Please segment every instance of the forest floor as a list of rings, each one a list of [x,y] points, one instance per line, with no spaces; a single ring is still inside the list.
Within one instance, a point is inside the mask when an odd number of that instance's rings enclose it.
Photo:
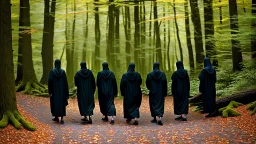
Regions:
[[[84,124],[81,120],[76,99],[69,99],[69,104],[67,107],[67,115],[65,118],[65,124],[63,125],[52,121],[49,104],[49,98],[32,96],[21,93],[17,93],[17,98],[18,108],[21,114],[37,128],[35,132],[28,131],[25,129],[17,130],[9,124],[7,128],[0,129],[0,143],[198,143],[249,143],[256,144],[256,115],[250,116],[250,111],[246,111],[246,106],[241,106],[235,109],[243,115],[236,117],[223,118],[219,116],[212,118],[204,118],[204,116],[198,112],[193,112],[190,110],[188,117],[188,121],[175,121],[174,118],[176,117],[173,113],[173,104],[172,97],[167,97],[165,103],[165,112],[163,120],[163,127],[149,121],[153,118],[151,118],[149,108],[148,97],[144,95],[140,111],[141,117],[139,120],[139,125],[137,126],[126,123],[123,117],[123,112],[122,99],[116,99],[115,103],[117,110],[117,116],[115,119],[115,124],[112,125],[101,120],[102,116],[99,110],[98,100],[94,101],[96,105],[92,119],[94,124]]]

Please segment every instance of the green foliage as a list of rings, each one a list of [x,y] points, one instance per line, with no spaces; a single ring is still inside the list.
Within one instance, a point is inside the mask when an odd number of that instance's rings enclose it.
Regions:
[[[256,112],[256,101],[255,101],[253,102],[252,102],[248,104],[246,109],[248,110],[252,110],[251,114],[249,115],[254,115]]]
[[[243,104],[233,101],[232,101],[227,105],[229,106],[224,107],[219,109],[218,112],[221,113],[223,118],[226,118],[230,116],[237,116],[241,114],[233,109],[233,108],[237,108],[239,106],[243,105]]]

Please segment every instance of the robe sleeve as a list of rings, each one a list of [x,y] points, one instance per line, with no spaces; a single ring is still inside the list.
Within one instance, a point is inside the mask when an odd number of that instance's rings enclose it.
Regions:
[[[168,90],[167,79],[165,73],[163,73],[164,77],[163,82],[163,93],[166,98],[167,95],[167,88]]]
[[[92,72],[91,71],[92,79],[91,77],[91,82],[93,90],[93,92],[94,94],[96,89],[95,78]]]
[[[118,91],[117,84],[116,80],[115,75],[116,74],[112,73],[113,77],[113,84],[114,92],[114,96],[117,97]]]
[[[146,86],[148,90],[151,90],[150,82],[150,78],[148,73],[146,80]]]
[[[175,91],[176,89],[176,78],[177,80],[176,72],[174,72],[171,78],[172,80],[171,88],[172,94],[173,95],[177,92]]]
[[[124,74],[121,79],[120,86],[121,95],[124,96],[125,92],[125,87],[124,89],[125,85]]]
[[[52,94],[53,90],[53,71],[51,70],[48,77],[48,93],[51,94]]]

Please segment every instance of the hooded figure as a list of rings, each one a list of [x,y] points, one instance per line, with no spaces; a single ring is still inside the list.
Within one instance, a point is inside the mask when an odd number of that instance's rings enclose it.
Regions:
[[[134,125],[138,125],[138,120],[136,119],[140,117],[139,110],[141,104],[142,98],[142,94],[140,86],[142,84],[142,80],[141,75],[137,72],[135,72],[135,64],[130,62],[127,73],[123,74],[120,85],[121,93],[122,96],[124,96],[123,104],[124,116],[127,120],[125,121],[129,122],[132,120],[130,119],[135,119]]]
[[[154,119],[150,121],[153,123],[159,123],[157,124],[162,125],[162,119],[164,112],[164,105],[165,97],[167,94],[167,81],[166,76],[164,72],[160,71],[158,62],[155,62],[153,65],[153,71],[151,72],[147,75],[146,84],[147,88],[150,92],[149,93],[149,102],[151,114],[151,115]],[[159,118],[159,121],[156,120],[156,116],[160,117]]]
[[[51,120],[58,122],[59,122],[58,116],[59,117],[61,117],[61,123],[64,124],[63,116],[66,116],[66,107],[68,104],[68,103],[67,99],[69,98],[69,94],[68,87],[67,79],[65,71],[61,69],[61,61],[58,59],[56,59],[55,62],[55,67],[52,71],[51,69],[48,79],[48,92],[50,96],[50,104],[52,116],[56,117],[55,118]]]
[[[93,116],[93,111],[95,107],[94,98],[95,88],[96,90],[95,80],[94,76],[91,70],[87,69],[85,61],[80,63],[81,69],[76,74],[74,78],[75,80],[75,86],[77,86],[77,97],[80,114],[81,116],[85,116],[84,117],[82,120],[89,123],[90,124],[92,123],[91,116],[92,114]],[[89,116],[89,120],[88,122],[87,116]]]
[[[200,84],[199,86],[199,90],[202,94],[203,98],[203,113],[210,113],[205,117],[211,117],[213,112],[215,111],[216,92],[216,86],[215,88],[216,78],[216,72],[214,68],[212,66],[209,58],[205,58],[204,61],[204,68],[199,75]]]
[[[98,96],[99,104],[101,113],[106,117],[102,118],[103,121],[108,121],[108,116],[112,116],[111,122],[109,123],[114,124],[114,121],[113,116],[116,116],[116,109],[114,103],[114,97],[116,97],[118,92],[117,88],[117,84],[115,76],[113,72],[109,70],[107,61],[102,64],[103,70],[97,74],[97,78]]]
[[[174,114],[178,115],[182,115],[176,118],[174,119],[176,120],[180,120],[187,121],[186,115],[188,114],[188,105],[189,105],[188,101],[190,93],[190,82],[187,70],[185,70],[182,62],[180,61],[179,60],[176,64],[177,69],[173,74],[171,78],[172,80],[172,92],[174,104]]]

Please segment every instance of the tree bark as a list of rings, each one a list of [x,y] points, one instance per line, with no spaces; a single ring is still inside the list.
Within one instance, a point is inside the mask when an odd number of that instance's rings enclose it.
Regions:
[[[256,17],[255,19],[256,15],[256,1],[254,0],[252,0],[252,9],[251,13],[252,12],[251,27],[251,28],[253,32],[251,35],[251,49],[252,55],[250,56],[254,59],[256,59],[256,29],[255,31],[256,27]]]
[[[99,12],[98,14],[99,10],[99,7],[97,6],[98,4],[97,5],[98,0],[95,0],[95,9],[94,7],[95,13],[95,40],[96,44],[95,45],[95,70],[99,71],[100,69],[100,44],[101,36],[100,25]],[[88,14],[87,16],[87,25],[88,23]],[[87,30],[87,36],[88,34],[88,29]],[[87,27],[88,28],[88,24]]]
[[[190,0],[190,4],[192,15],[192,21],[194,25],[194,38],[196,53],[196,59],[197,63],[202,64],[203,62],[204,56],[205,58],[204,54],[203,45],[202,37],[201,22],[199,11],[198,4],[197,0]]]
[[[131,61],[131,25],[130,14],[130,10],[129,6],[125,6],[124,24],[125,36],[126,40],[125,44],[126,42],[126,49],[125,47],[126,57],[126,64],[128,65]]]
[[[112,67],[114,71],[116,70],[121,70],[116,68],[120,68],[120,56],[119,58],[120,52],[120,34],[119,30],[120,31],[119,23],[120,9],[119,11],[120,7],[118,6],[116,6],[115,9],[115,41],[114,39],[115,43],[115,53],[114,51],[115,63],[113,67]]]
[[[205,43],[206,53],[206,57],[213,58],[217,57],[216,56],[216,53],[214,47],[215,47],[214,30],[213,13],[213,9],[212,4],[213,6],[213,0],[204,0],[204,17],[205,33]]]
[[[229,0],[229,5],[230,23],[231,33],[232,51],[233,69],[234,71],[239,70],[239,72],[242,68],[241,61],[242,63],[242,55],[240,43],[238,39],[237,40],[239,32],[238,22],[237,5],[237,1],[235,0]]]
[[[87,41],[88,35],[88,18],[89,20],[88,16],[88,12],[86,14],[86,18],[84,24],[85,25],[84,32],[84,39],[83,50],[82,59],[83,61],[87,61],[87,58],[86,55],[87,57],[86,53],[87,43],[88,39]],[[88,4],[87,2],[86,9],[88,11]]]
[[[0,1],[0,26],[1,24],[0,31],[0,65],[1,69],[0,73],[1,77],[0,86],[0,118],[2,119],[0,122],[0,128],[4,128],[8,125],[9,121],[16,127],[14,128],[20,129],[21,127],[21,122],[23,126],[29,130],[35,130],[35,127],[30,124],[22,118],[22,116],[18,113],[17,108],[16,96],[15,91],[14,73],[13,62],[12,37],[11,16],[11,5],[10,0],[2,0],[4,1]]]
[[[20,35],[22,39],[20,42],[22,43],[22,56],[23,54],[22,61],[23,75],[21,84],[18,86],[17,91],[25,91],[23,92],[31,94],[34,93],[39,93],[44,92],[47,90],[46,89],[43,85],[39,83],[36,77],[34,68],[33,64],[32,53],[31,32],[30,25],[31,27],[30,20],[30,9],[29,0],[21,0],[20,3],[20,8],[24,8],[23,9],[22,13],[20,13],[23,23],[25,27]]]
[[[157,56],[156,57],[156,61],[160,63],[160,69],[162,69],[162,65],[163,65],[162,61],[162,57],[161,44],[160,33],[159,24],[157,18],[158,20],[158,16],[157,13],[158,15],[157,8],[157,3],[156,1],[152,2],[154,3],[154,23],[156,43],[155,42],[156,46],[156,52]]]
[[[219,21],[220,19],[220,24],[222,24],[222,8],[223,7],[219,6],[219,19],[220,17]],[[221,0],[218,1],[221,3]]]
[[[51,11],[49,14],[49,0],[45,0],[44,17],[44,27],[43,34],[42,51],[42,55],[43,71],[43,75],[40,81],[40,83],[45,84],[47,84],[48,80],[48,75],[50,71],[53,67],[53,49],[54,43],[53,45],[54,33],[55,14],[56,4],[56,0],[52,0],[51,7]]]
[[[193,70],[194,68],[194,61],[193,50],[191,40],[190,26],[189,17],[188,2],[188,0],[185,0],[184,4],[185,16],[185,24],[186,36],[187,46],[188,50],[189,58],[190,69]]]
[[[139,10],[139,5],[138,7],[139,3],[138,0],[135,0],[134,13],[134,26],[135,24],[134,28],[135,26],[134,39],[134,60],[135,64],[140,65],[139,63],[140,63],[139,59],[140,55],[140,49],[141,45],[140,41],[141,43],[140,38],[141,38],[140,35],[140,26],[139,21],[140,23],[139,13],[140,15]]]
[[[182,48],[180,39],[179,34],[179,29],[177,21],[176,14],[175,0],[173,0],[173,3],[174,7],[173,5],[174,15],[174,20],[176,29],[176,33],[179,47],[180,55],[180,60],[183,61],[183,49]]]
[[[109,19],[108,24],[108,32],[107,47],[107,60],[111,68],[113,65],[113,61],[114,59],[112,55],[113,51],[114,41],[114,24],[115,16],[114,18],[115,14],[114,16],[115,5],[113,4],[111,4],[111,3],[115,1],[112,0],[109,0],[110,4],[109,5],[108,14],[108,18],[109,16],[108,21]]]

